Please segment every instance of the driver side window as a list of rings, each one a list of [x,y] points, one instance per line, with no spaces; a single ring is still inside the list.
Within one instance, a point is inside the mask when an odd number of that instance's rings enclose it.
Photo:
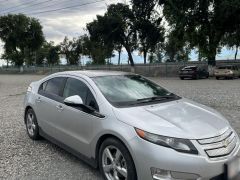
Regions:
[[[81,81],[77,79],[72,78],[68,78],[66,82],[65,87],[63,93],[63,97],[64,99],[71,96],[77,95],[81,97],[84,104],[93,108],[98,111],[99,109],[96,101],[93,95],[88,87]]]
[[[82,98],[84,105],[86,101],[88,87],[83,83],[80,81],[76,79],[70,78],[68,78],[66,82],[65,87],[63,93],[63,97],[64,99],[71,96],[78,95]]]

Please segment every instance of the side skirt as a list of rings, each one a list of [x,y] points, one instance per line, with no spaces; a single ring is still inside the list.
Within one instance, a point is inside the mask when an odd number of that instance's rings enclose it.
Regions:
[[[55,144],[68,152],[72,154],[83,161],[88,164],[94,168],[97,168],[98,166],[97,161],[93,158],[89,158],[86,156],[80,153],[68,146],[59,141],[54,138],[50,136],[46,133],[39,127],[39,133],[40,135],[54,144]]]

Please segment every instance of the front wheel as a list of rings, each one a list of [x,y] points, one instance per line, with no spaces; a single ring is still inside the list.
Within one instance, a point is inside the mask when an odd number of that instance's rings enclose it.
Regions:
[[[39,131],[39,127],[38,125],[36,116],[33,110],[34,109],[28,109],[25,116],[25,121],[27,133],[30,138],[34,140],[36,140],[40,139]]]
[[[102,174],[105,180],[137,180],[137,177],[134,164],[131,156],[129,152],[125,146],[118,140],[114,138],[109,138],[104,141],[101,146],[99,153],[99,167]]]
[[[198,75],[198,74],[192,79],[197,80],[201,77]]]

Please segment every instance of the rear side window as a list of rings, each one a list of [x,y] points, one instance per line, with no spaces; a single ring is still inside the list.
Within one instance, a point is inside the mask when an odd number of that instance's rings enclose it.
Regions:
[[[66,78],[62,77],[56,77],[44,82],[40,85],[38,93],[49,98],[57,100],[56,99],[56,97],[62,97],[62,94]]]
[[[62,95],[63,85],[64,87],[64,82],[65,78],[61,77],[56,77],[58,78],[54,78],[48,81],[47,86],[46,84],[45,92],[49,94],[60,96]]]
[[[40,87],[38,92],[41,93],[39,92],[45,91],[47,83],[49,82],[47,81],[43,83],[42,83]]]

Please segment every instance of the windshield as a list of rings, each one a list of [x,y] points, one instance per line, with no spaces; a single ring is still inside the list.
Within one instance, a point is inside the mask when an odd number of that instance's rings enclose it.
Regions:
[[[93,79],[96,84],[107,99],[109,102],[116,106],[123,106],[134,105],[142,103],[151,103],[156,102],[161,100],[162,101],[175,99],[179,96],[174,95],[174,94],[169,92],[163,88],[152,82],[138,75],[120,75],[118,76],[110,76],[94,77]]]
[[[181,70],[196,70],[198,68],[196,67],[186,67]]]

